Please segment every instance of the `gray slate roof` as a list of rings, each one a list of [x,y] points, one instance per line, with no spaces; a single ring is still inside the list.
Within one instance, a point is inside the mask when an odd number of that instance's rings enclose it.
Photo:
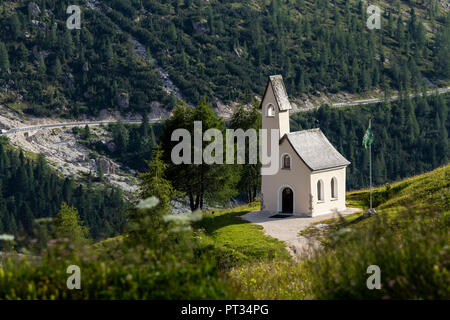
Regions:
[[[313,171],[322,170],[346,166],[351,163],[339,153],[328,140],[320,129],[312,129],[310,130],[304,130],[287,134],[280,140],[280,144],[285,139],[287,139],[302,161]]]
[[[281,75],[276,75],[268,77],[271,83],[277,103],[280,111],[284,111],[292,109],[291,105],[289,101],[286,89]]]

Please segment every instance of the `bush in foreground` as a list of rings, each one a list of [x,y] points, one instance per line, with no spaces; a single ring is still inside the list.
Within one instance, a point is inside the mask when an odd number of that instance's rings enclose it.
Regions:
[[[24,257],[12,256],[0,262],[0,299],[228,299],[235,297],[233,289],[220,274],[214,259],[211,259],[207,251],[203,255],[198,255],[200,245],[193,236],[189,225],[196,215],[179,217],[168,216],[164,206],[159,205],[155,198],[142,201],[130,214],[131,226],[127,235],[92,246],[81,247],[68,239],[51,240],[48,249],[39,257]],[[81,290],[69,290],[67,286],[68,275],[67,268],[71,265],[79,266],[81,271]],[[166,232],[159,232],[162,228]]]
[[[432,212],[413,212],[403,211],[389,214],[380,214],[360,226],[343,228],[330,235],[327,243],[331,244],[331,248],[316,252],[315,256],[306,262],[305,267],[311,278],[311,289],[313,296],[319,299],[450,299],[450,275],[448,269],[450,262],[449,229],[450,221],[449,215]],[[381,273],[381,290],[369,290],[367,286],[367,280],[371,274],[367,274],[367,268],[371,265],[376,265],[380,267]]]

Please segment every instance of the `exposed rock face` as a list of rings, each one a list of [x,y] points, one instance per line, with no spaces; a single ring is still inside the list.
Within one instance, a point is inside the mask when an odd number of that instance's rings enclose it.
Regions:
[[[117,103],[120,108],[128,108],[129,106],[129,94],[124,92],[117,94]]]
[[[32,2],[31,1],[28,5],[28,11],[31,17],[36,17],[40,16],[41,12],[40,8],[39,7],[36,3]]]
[[[30,26],[38,30],[42,31],[46,31],[47,29],[47,24],[43,22],[41,22],[37,20],[31,20],[30,22]]]
[[[19,133],[8,136],[12,145],[37,154],[43,154],[47,159],[50,166],[56,169],[66,176],[73,176],[78,180],[84,181],[85,175],[96,171],[98,162],[94,159],[91,159],[91,151],[87,149],[84,145],[78,143],[76,135],[73,134],[72,128],[57,129],[28,132],[28,140],[23,133]],[[124,194],[127,199],[133,199],[138,190],[137,181],[135,178],[135,172],[128,172],[121,170],[121,168],[111,160],[102,163],[104,173],[115,172],[108,174],[104,181],[123,190]],[[39,118],[30,117],[26,120],[19,114],[7,108],[4,108],[0,103],[0,129],[6,129],[43,124],[53,124],[57,122],[53,119]],[[95,127],[96,133],[105,138],[106,142],[109,137],[109,132],[101,127]],[[87,118],[83,120],[95,120],[97,119]]]
[[[235,48],[234,50],[235,54],[239,57],[242,57],[243,54],[243,50],[240,48]]]
[[[108,120],[106,119],[110,118],[114,116],[106,109],[101,109],[99,112],[98,119],[101,120]]]
[[[151,110],[148,114],[149,119],[157,119],[166,118],[170,117],[171,113],[158,102],[154,101],[151,104]]]
[[[88,91],[87,91],[83,93],[83,97],[86,99],[89,99],[93,97],[94,96],[92,92]]]
[[[104,174],[113,174],[116,172],[117,166],[109,159],[105,157],[99,157],[96,161],[97,168],[101,168],[100,167],[103,169]]]
[[[88,62],[85,62],[82,67],[82,71],[86,73],[87,72],[89,71],[89,66]]]
[[[171,214],[178,215],[182,215],[191,213],[191,210],[187,201],[179,200],[173,200],[170,202],[171,206]]]
[[[209,26],[207,21],[192,21],[192,24],[194,29],[196,33],[201,34],[205,34],[210,32]]]
[[[363,214],[364,217],[370,217],[377,214],[376,210],[372,208],[373,209],[370,209]]]
[[[70,89],[74,89],[75,87],[75,81],[74,77],[71,73],[67,73],[64,80],[65,80],[65,82],[66,86]]]
[[[114,153],[117,149],[117,148],[114,142],[110,141],[106,143],[106,146],[108,150],[110,153]]]
[[[350,223],[353,224],[366,219],[371,217],[377,214],[377,213],[375,209],[369,209],[360,216],[355,219]]]
[[[45,60],[50,54],[50,52],[46,51],[39,51],[38,47],[35,45],[34,47],[33,45],[32,52],[33,56],[38,62],[42,56]]]
[[[37,60],[41,59],[40,58],[40,53],[36,45],[35,46],[34,45],[32,49],[33,57]]]

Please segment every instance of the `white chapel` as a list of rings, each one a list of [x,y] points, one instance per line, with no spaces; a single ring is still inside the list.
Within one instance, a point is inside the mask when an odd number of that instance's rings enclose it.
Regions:
[[[320,129],[314,129],[295,132],[290,132],[289,113],[292,108],[290,104],[284,83],[281,75],[269,76],[269,78],[261,104],[262,114],[262,129],[279,129],[279,143],[280,167],[276,175],[262,175],[262,205],[261,210],[265,211],[312,216],[330,213],[336,210],[341,211],[346,209],[346,168],[350,163],[332,145]],[[268,144],[270,147],[270,134]]]

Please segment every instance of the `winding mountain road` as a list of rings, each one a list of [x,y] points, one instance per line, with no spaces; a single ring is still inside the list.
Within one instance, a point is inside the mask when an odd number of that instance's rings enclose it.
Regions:
[[[102,124],[115,123],[120,120],[106,120],[104,121],[91,121],[77,122],[61,123],[38,125],[23,127],[16,128],[12,128],[8,130],[1,130],[0,135],[4,134],[5,135],[14,134],[20,132],[26,132],[57,128],[68,127],[78,127],[87,125],[90,126],[97,126]],[[386,100],[383,98],[377,98],[375,99],[358,100],[341,103],[335,103],[330,106],[336,108],[342,107],[379,103],[380,103]],[[450,87],[427,91],[426,94],[427,96],[431,95],[435,93],[440,94],[444,94],[450,91]],[[136,124],[141,123],[141,120],[123,120],[123,123]],[[398,100],[400,96],[390,96],[387,100],[392,102]],[[149,122],[152,123],[157,123],[162,121],[165,119],[150,119]],[[422,96],[422,94],[410,94],[409,97],[414,98],[418,96]],[[304,112],[312,110],[312,108],[298,110],[297,112]]]
[[[337,103],[330,105],[333,107],[342,107],[360,105],[369,104],[380,103],[385,101],[385,99],[383,98],[377,98],[375,99],[357,100],[341,103]],[[435,93],[439,94],[443,94],[448,92],[450,91],[450,87],[445,87],[447,88],[443,88],[435,90],[431,90],[426,92],[426,95],[429,96]],[[386,99],[391,102],[399,99],[399,96],[392,96],[388,98]],[[409,98],[414,98],[418,96],[422,96],[422,94],[409,94]]]
[[[104,121],[92,121],[76,122],[62,123],[48,124],[29,126],[16,128],[12,128],[8,130],[2,130],[0,134],[8,135],[23,132],[37,131],[49,129],[68,127],[80,127],[88,125],[89,126],[98,126],[104,124],[115,123],[120,120],[106,120]],[[133,124],[137,124],[141,123],[141,120],[122,120],[123,123]],[[149,122],[152,123],[157,123],[163,121],[160,119],[150,119]]]

